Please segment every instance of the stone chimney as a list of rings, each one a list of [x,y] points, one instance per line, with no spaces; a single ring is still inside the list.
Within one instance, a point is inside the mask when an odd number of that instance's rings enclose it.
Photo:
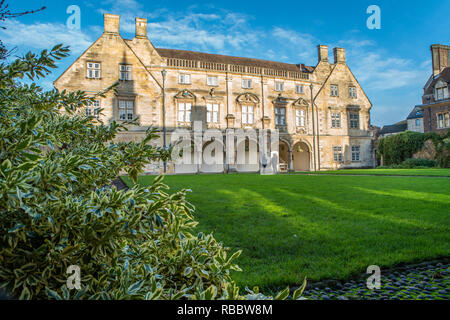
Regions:
[[[119,33],[120,19],[120,15],[108,14],[104,14],[104,33],[120,34]]]
[[[136,38],[147,38],[147,19],[145,18],[137,18],[135,19],[136,29]]]
[[[449,59],[450,47],[445,45],[435,44],[431,46],[432,58],[433,76],[435,76],[441,73],[443,69],[450,66],[449,61]]]
[[[328,62],[328,46],[326,45],[318,45],[318,59],[319,63],[322,62]]]
[[[346,62],[345,49],[343,48],[337,48],[337,47],[333,49],[334,57],[334,64],[341,63],[345,64]]]

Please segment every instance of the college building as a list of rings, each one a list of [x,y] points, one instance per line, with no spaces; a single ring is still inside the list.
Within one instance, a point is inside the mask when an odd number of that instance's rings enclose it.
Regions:
[[[278,171],[306,171],[371,167],[375,166],[374,133],[370,118],[371,102],[347,65],[345,48],[333,48],[333,59],[329,59],[328,46],[318,45],[318,61],[316,66],[310,66],[173,49],[155,48],[147,35],[147,19],[136,18],[136,31],[134,39],[123,39],[119,31],[120,15],[104,14],[104,33],[53,83],[57,89],[71,91],[82,90],[93,95],[118,82],[117,88],[85,109],[86,114],[98,116],[103,122],[137,119],[137,123],[116,138],[121,141],[140,141],[148,127],[164,128],[167,145],[172,141],[171,136],[176,128],[192,129],[194,121],[201,121],[203,130],[216,129],[225,136],[228,129],[277,129],[279,133],[279,150],[269,150],[277,153]],[[240,166],[226,160],[237,156],[228,154],[224,156],[223,164],[213,166],[200,164],[195,166],[167,163],[167,173],[188,173],[242,171],[260,171],[260,157],[256,165]],[[160,173],[163,167],[156,163],[151,170]],[[212,140],[204,142],[204,146],[220,142]],[[157,142],[162,146],[162,138]],[[99,108],[104,110],[98,115]]]

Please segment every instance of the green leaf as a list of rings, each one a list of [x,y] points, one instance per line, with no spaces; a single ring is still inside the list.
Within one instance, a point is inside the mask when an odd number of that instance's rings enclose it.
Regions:
[[[24,287],[19,298],[19,300],[30,300],[31,298],[31,294],[28,288],[26,287]]]
[[[289,295],[289,287],[288,287],[282,291],[276,296],[275,296],[274,300],[286,300]]]
[[[301,287],[300,287],[296,290],[294,291],[293,296],[293,300],[297,300],[303,293],[306,287],[307,282],[306,277],[305,278]]]
[[[142,286],[144,282],[144,280],[143,280],[136,282],[131,285],[128,289],[128,294],[130,295],[134,295]]]
[[[50,299],[63,300],[60,295],[56,292],[52,290],[47,287],[45,289],[47,295]]]

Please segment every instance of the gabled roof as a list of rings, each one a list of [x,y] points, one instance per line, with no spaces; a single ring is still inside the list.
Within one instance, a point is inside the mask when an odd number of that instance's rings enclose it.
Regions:
[[[416,119],[423,118],[423,109],[417,106],[416,105],[408,116],[407,119]]]
[[[396,123],[392,125],[388,125],[384,126],[383,127],[380,132],[380,134],[396,133],[406,131],[407,129],[407,122],[406,120],[402,120],[402,121]]]
[[[160,56],[167,58],[173,58],[189,60],[202,61],[218,63],[239,65],[246,66],[266,68],[288,71],[311,73],[314,71],[314,67],[306,66],[303,64],[292,64],[272,61],[250,58],[221,55],[183,50],[172,49],[156,48],[156,49]]]
[[[433,94],[434,92],[434,88],[437,82],[442,79],[444,81],[448,83],[450,83],[450,67],[446,67],[448,68],[443,69],[441,73],[435,77],[434,78],[434,79],[426,89],[425,92],[425,94]]]

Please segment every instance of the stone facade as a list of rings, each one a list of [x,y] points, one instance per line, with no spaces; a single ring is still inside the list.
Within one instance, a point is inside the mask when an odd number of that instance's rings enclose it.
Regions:
[[[114,120],[119,121],[137,117],[138,125],[131,127],[129,131],[120,135],[117,139],[125,141],[141,139],[149,126],[167,127],[167,145],[171,140],[171,134],[175,128],[191,128],[194,120],[202,121],[203,129],[216,128],[225,135],[228,128],[279,129],[279,169],[289,171],[374,167],[373,132],[370,122],[371,103],[346,63],[345,48],[334,48],[334,62],[329,61],[327,46],[318,46],[318,64],[314,67],[254,59],[234,57],[187,51],[155,48],[147,36],[147,19],[136,19],[136,36],[130,40],[122,38],[119,31],[120,16],[104,14],[105,28],[103,35],[90,46],[54,83],[57,89],[70,91],[83,90],[93,94],[106,88],[119,80],[117,90],[100,99],[95,107],[104,109],[98,118],[106,122]],[[260,166],[235,167],[225,166],[213,167],[204,166],[178,167],[169,163],[168,172],[220,172],[225,170],[250,171],[260,171]],[[162,170],[156,163],[155,171]]]

